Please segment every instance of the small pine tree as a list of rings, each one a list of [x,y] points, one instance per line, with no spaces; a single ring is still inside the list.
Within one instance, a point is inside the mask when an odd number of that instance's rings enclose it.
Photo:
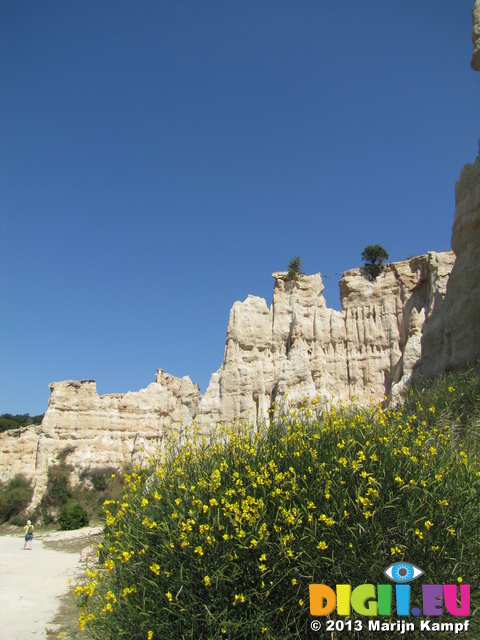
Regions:
[[[298,256],[296,257],[290,261],[288,268],[288,277],[290,278],[294,278],[301,275],[305,275],[301,267],[302,259]]]
[[[361,255],[365,265],[365,270],[367,274],[371,279],[375,279],[380,273],[383,267],[383,261],[388,260],[389,254],[381,245],[377,244],[375,245],[370,245],[366,246]]]

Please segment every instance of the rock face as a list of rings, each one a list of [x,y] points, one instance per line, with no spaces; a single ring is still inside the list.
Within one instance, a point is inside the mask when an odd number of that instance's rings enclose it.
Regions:
[[[476,0],[472,13],[473,28],[472,33],[472,41],[474,46],[474,50],[471,62],[471,68],[477,71],[480,71],[480,0]]]
[[[473,165],[469,164],[462,169],[455,191],[456,205],[452,236],[452,247],[457,259],[449,279],[445,299],[438,304],[425,326],[422,342],[422,360],[419,370],[424,376],[432,376],[440,371],[444,371],[456,368],[480,359],[480,165],[480,140],[479,143],[479,155]]]
[[[453,252],[433,253],[388,265],[375,281],[368,280],[363,269],[347,271],[340,282],[342,312],[327,308],[320,274],[290,279],[285,272],[272,274],[275,279],[272,305],[269,309],[264,299],[250,296],[243,302],[236,302],[230,312],[224,359],[220,368],[212,377],[208,388],[201,402],[197,422],[204,426],[216,422],[238,419],[259,420],[266,418],[272,402],[281,400],[288,393],[288,404],[298,404],[302,398],[320,396],[327,400],[355,400],[362,402],[395,397],[411,375],[421,357],[421,339],[424,322],[445,294],[447,280],[454,262]]]
[[[198,387],[187,376],[180,379],[158,370],[155,382],[139,392],[97,396],[95,380],[52,382],[48,409],[40,427],[9,431],[1,436],[0,469],[0,479],[6,479],[20,473],[35,480],[33,507],[38,503],[46,488],[48,467],[57,462],[59,453],[67,451],[66,462],[73,466],[76,479],[81,470],[90,467],[112,466],[119,468],[128,461],[135,463],[142,461],[143,456],[163,447],[164,440],[170,430],[181,430],[183,423],[191,422],[198,409],[201,396]]]

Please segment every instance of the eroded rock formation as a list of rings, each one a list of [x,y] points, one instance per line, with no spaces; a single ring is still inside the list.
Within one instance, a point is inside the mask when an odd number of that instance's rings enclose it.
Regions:
[[[472,40],[474,48],[471,64],[472,69],[480,72],[480,0],[476,0],[474,7],[472,11],[472,20],[473,24],[472,35]]]
[[[454,260],[453,252],[433,253],[406,261],[387,265],[375,281],[366,278],[363,268],[344,272],[340,285],[342,312],[329,309],[322,294],[323,286],[320,274],[289,278],[285,272],[272,274],[275,279],[272,305],[269,309],[264,299],[250,296],[243,302],[236,302],[230,312],[224,359],[220,368],[212,377],[196,419],[202,425],[241,418],[259,420],[266,418],[272,402],[283,399],[287,393],[289,404],[298,404],[302,398],[320,396],[326,400],[355,400],[362,402],[395,396],[410,377],[420,357],[422,328],[426,317],[431,315],[434,307],[445,295],[446,285]]]
[[[20,473],[35,480],[33,507],[38,503],[46,488],[48,466],[58,463],[59,453],[68,452],[64,461],[74,468],[73,478],[77,479],[81,470],[91,467],[112,466],[120,469],[126,462],[142,462],[143,456],[162,448],[165,438],[170,430],[179,431],[184,423],[191,423],[197,411],[201,396],[198,387],[187,376],[180,379],[158,370],[155,382],[145,389],[135,392],[98,396],[95,380],[52,382],[48,409],[40,427],[9,431],[1,435],[0,466],[0,479],[6,479]]]
[[[457,258],[449,279],[445,299],[440,301],[425,326],[422,342],[422,361],[419,370],[425,376],[432,376],[441,371],[445,371],[463,366],[467,363],[473,363],[480,359],[480,140],[479,143],[479,155],[473,165],[469,164],[462,169],[455,191],[456,205],[452,234],[452,248]]]

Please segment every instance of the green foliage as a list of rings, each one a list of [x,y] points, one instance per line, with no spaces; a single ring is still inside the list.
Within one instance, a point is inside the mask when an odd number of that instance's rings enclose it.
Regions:
[[[76,590],[82,610],[78,621],[98,640],[124,636],[132,640],[152,638],[251,639],[308,638],[309,634],[309,583],[358,584],[384,582],[383,570],[395,561],[407,560],[425,571],[425,583],[453,583],[458,579],[471,586],[471,612],[480,606],[480,569],[477,558],[480,545],[480,465],[476,454],[467,449],[454,424],[472,424],[471,411],[478,407],[479,375],[473,371],[467,377],[444,378],[442,392],[433,387],[411,388],[405,408],[395,410],[344,408],[325,410],[315,401],[296,411],[271,416],[271,423],[254,429],[240,423],[221,429],[208,438],[188,431],[182,448],[170,447],[170,455],[147,470],[138,470],[127,476],[124,498],[105,504],[104,578],[100,582],[93,574]],[[412,583],[412,602],[421,602],[421,581]],[[477,615],[471,619],[472,637],[480,632]],[[366,629],[355,638],[377,638]],[[450,411],[451,422],[445,422],[444,410]],[[446,613],[442,621],[453,621]]]
[[[93,469],[87,468],[82,471],[80,475],[81,482],[72,488],[70,480],[72,467],[65,463],[65,459],[75,449],[68,447],[61,451],[57,457],[59,464],[49,467],[47,489],[37,509],[37,517],[41,516],[43,523],[47,525],[60,520],[61,513],[67,506],[70,510],[71,505],[77,503],[86,513],[89,519],[95,518],[102,519],[103,515],[102,505],[105,499],[116,499],[121,496],[123,489],[123,474],[113,467],[98,467]]]
[[[48,468],[47,485],[46,491],[36,509],[36,516],[41,518],[44,524],[47,525],[56,522],[58,513],[73,499],[73,492],[70,483],[71,468],[66,465],[64,461],[56,465],[53,465]]]
[[[121,475],[116,468],[109,466],[102,466],[104,467],[87,468],[83,470],[80,475],[81,480],[89,480],[95,491],[103,493],[113,485],[118,474],[121,479]]]
[[[23,519],[22,515],[24,514],[26,508],[30,502],[33,494],[33,489],[30,483],[24,476],[18,474],[5,484],[0,483],[0,524],[18,516]]]
[[[64,464],[60,464],[48,467],[48,472],[47,489],[41,501],[40,505],[48,509],[59,510],[63,507],[72,499],[73,495],[70,483],[70,476],[71,470]]]
[[[79,503],[73,503],[64,507],[61,511],[58,517],[58,522],[62,530],[71,530],[80,528],[89,524],[89,519],[88,515],[84,508]]]
[[[389,255],[385,249],[381,245],[376,244],[376,245],[367,245],[361,255],[362,258],[365,263],[373,266],[374,265],[382,264],[384,260],[388,260]]]
[[[366,246],[361,255],[362,259],[365,264],[365,271],[370,278],[375,279],[380,273],[383,267],[384,260],[388,260],[389,256],[386,250],[381,245],[375,244],[377,245],[370,245]]]
[[[304,275],[304,273],[301,266],[302,262],[301,258],[297,256],[293,259],[290,262],[288,266],[288,277],[290,278],[294,278],[301,275]]]
[[[15,415],[9,414],[8,413],[0,415],[0,433],[12,429],[17,429],[23,426],[38,425],[40,424],[43,418],[43,414],[31,417],[29,414]]]
[[[421,401],[426,405],[435,407],[437,426],[450,425],[453,438],[458,441],[462,440],[467,444],[470,451],[476,451],[480,449],[480,362],[475,365],[464,370],[460,370],[439,376],[432,380],[418,380],[413,383],[406,398],[405,408],[414,411],[417,403]]]

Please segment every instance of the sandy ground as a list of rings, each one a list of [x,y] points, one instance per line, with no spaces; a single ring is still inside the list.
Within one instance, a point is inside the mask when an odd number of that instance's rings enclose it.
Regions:
[[[69,553],[52,550],[43,545],[44,540],[65,540],[85,536],[85,547],[89,544],[89,534],[95,535],[99,530],[88,527],[80,530],[68,532],[53,532],[34,536],[33,550],[23,550],[24,540],[21,535],[13,536],[8,535],[0,536],[0,609],[1,613],[0,640],[23,640],[33,638],[37,640],[47,639],[45,628],[54,616],[59,604],[57,598],[68,591],[68,579],[74,579],[83,569],[79,553]]]

